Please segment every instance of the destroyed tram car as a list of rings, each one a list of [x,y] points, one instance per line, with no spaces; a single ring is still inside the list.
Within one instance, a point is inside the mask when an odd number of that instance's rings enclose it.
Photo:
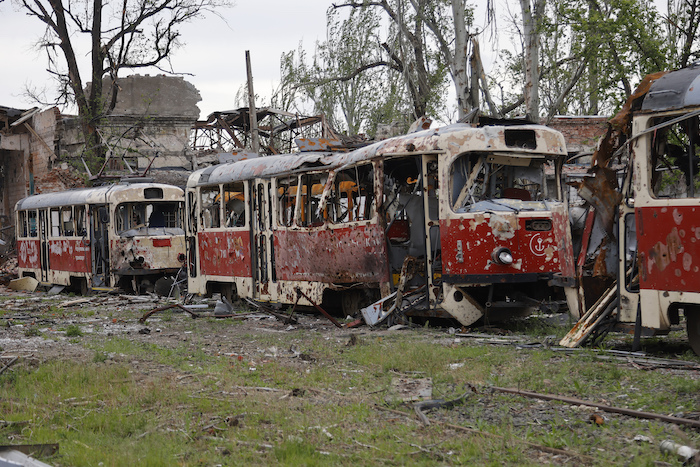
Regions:
[[[646,77],[617,116],[611,119],[607,136],[594,155],[593,176],[583,180],[579,192],[595,207],[589,214],[588,241],[584,242],[582,264],[596,265],[594,271],[582,267],[579,294],[585,315],[562,344],[572,346],[584,340],[602,336],[610,329],[634,330],[636,348],[642,335],[668,334],[684,317],[689,343],[695,353],[700,354],[700,65],[674,71],[655,73]],[[618,171],[608,165],[620,155],[627,155],[626,164]],[[610,235],[596,235],[596,231],[607,231]],[[623,180],[620,189],[615,181],[619,179]]]
[[[397,322],[413,317],[450,318],[468,327],[482,318],[493,320],[521,315],[536,309],[557,310],[566,299],[576,299],[572,242],[560,170],[567,156],[563,134],[544,126],[520,122],[483,120],[474,124],[463,123],[412,133],[343,152],[321,140],[313,142],[317,151],[260,157],[217,165],[192,172],[185,191],[189,293],[209,294],[217,292],[231,299],[236,297],[291,306],[312,306],[345,316],[361,311],[366,323]]]
[[[32,277],[42,283],[65,286],[85,295],[92,289],[121,287],[125,291],[145,292],[154,290],[158,282],[172,283],[180,271],[184,271],[185,251],[185,233],[183,224],[184,190],[167,184],[122,182],[112,185],[33,195],[18,201],[15,207],[18,269],[19,277]]]

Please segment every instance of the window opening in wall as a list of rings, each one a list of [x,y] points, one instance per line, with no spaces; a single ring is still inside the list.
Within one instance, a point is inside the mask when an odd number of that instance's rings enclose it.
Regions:
[[[30,237],[38,237],[37,222],[37,211],[32,210],[27,212],[28,219],[28,233]]]
[[[323,213],[320,203],[326,181],[328,174],[304,174],[301,178],[302,188],[300,200],[301,204],[301,209],[299,210],[300,216],[297,223],[302,226],[321,226],[324,222]]]
[[[143,203],[145,202],[122,203],[116,207],[115,214],[115,220],[117,233],[124,236],[147,235],[157,233],[179,234],[182,233],[181,216],[181,203],[164,201],[166,202]],[[163,229],[163,232],[154,232],[153,229]],[[167,233],[164,229],[168,229]]]

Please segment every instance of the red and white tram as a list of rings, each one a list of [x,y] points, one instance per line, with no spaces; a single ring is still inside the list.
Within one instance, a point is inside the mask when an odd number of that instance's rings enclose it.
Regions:
[[[566,205],[562,197],[561,167],[567,154],[561,133],[540,125],[493,122],[479,125],[457,124],[392,138],[346,153],[318,152],[262,157],[209,167],[193,173],[188,180],[186,199],[189,270],[188,292],[196,293],[220,292],[267,302],[320,306],[324,309],[352,314],[360,308],[371,324],[396,315],[450,317],[467,326],[484,317],[489,319],[517,314],[542,306],[557,306],[566,289],[574,290],[574,261]]]
[[[30,276],[49,284],[70,286],[84,294],[91,288],[119,286],[128,290],[152,289],[155,281],[164,276],[176,274],[185,262],[185,242],[183,220],[184,190],[175,186],[151,183],[122,183],[114,185],[70,190],[62,192],[32,195],[19,201],[15,208],[19,277]]]
[[[700,91],[700,66],[695,66],[665,74],[654,81],[648,91],[633,109],[630,145],[631,156],[620,211],[619,234],[619,261],[618,278],[620,302],[618,320],[624,323],[640,322],[641,326],[663,332],[669,332],[671,325],[680,323],[680,311],[685,317],[689,342],[695,353],[700,354]]]

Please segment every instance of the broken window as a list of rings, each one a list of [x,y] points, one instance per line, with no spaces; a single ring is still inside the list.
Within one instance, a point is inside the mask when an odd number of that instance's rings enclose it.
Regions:
[[[651,171],[651,188],[653,196],[657,198],[683,198],[700,196],[700,158],[698,158],[700,138],[698,131],[698,118],[694,117],[668,127],[663,128],[652,134]],[[653,123],[656,124],[663,123],[662,118]]]
[[[123,203],[117,206],[115,213],[116,229],[118,234],[143,235],[149,235],[148,229],[182,229],[181,222],[181,202],[161,202],[147,203],[141,202]],[[170,232],[168,233],[175,234],[180,232]]]
[[[297,190],[298,186],[298,176],[285,176],[277,179],[277,200],[278,204],[277,208],[278,222],[279,226],[292,226],[294,217]]]
[[[61,227],[60,212],[59,208],[52,208],[50,212],[51,234],[52,237],[57,237],[61,236]]]
[[[38,236],[37,231],[37,222],[36,217],[37,219],[36,211],[28,211],[27,214],[27,222],[28,228],[27,232],[28,232],[30,237],[36,237]]]
[[[27,211],[18,211],[18,218],[17,222],[18,228],[18,234],[17,232],[18,237],[28,237],[29,233],[27,215]]]
[[[224,185],[225,215],[225,227],[241,227],[245,226],[246,219],[245,214],[245,199],[244,182],[238,182]]]
[[[202,188],[200,192],[201,218],[201,225],[203,229],[220,228],[220,197],[220,193],[219,186]]]
[[[519,202],[541,201],[548,198],[544,159],[528,157],[516,157],[512,155],[478,154],[466,154],[456,159],[452,166],[450,174],[450,183],[451,203],[455,212],[467,212],[474,205],[479,202],[489,200],[492,205],[510,208]]]
[[[320,202],[328,175],[315,173],[317,174],[305,174],[301,176],[301,192],[298,225],[303,226],[321,226],[324,222],[323,214]]]
[[[76,231],[77,236],[87,236],[86,222],[86,218],[85,213],[86,211],[84,206],[75,206]]]
[[[326,205],[326,214],[331,222],[337,224],[358,221],[368,220],[374,217],[375,203],[374,204],[373,164],[365,164],[341,171],[336,173]]]

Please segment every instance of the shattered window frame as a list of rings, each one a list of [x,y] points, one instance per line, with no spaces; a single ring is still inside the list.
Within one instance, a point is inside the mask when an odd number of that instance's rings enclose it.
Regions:
[[[275,221],[278,227],[294,227],[294,222],[297,202],[297,198],[299,182],[299,175],[286,175],[274,178],[274,185],[277,195],[275,199],[277,214]]]
[[[552,161],[544,156],[532,156],[524,157],[513,154],[479,153],[468,152],[459,155],[450,163],[449,176],[450,207],[453,213],[464,213],[469,211],[469,207],[481,201],[497,200],[511,200],[525,202],[537,202],[547,200],[560,200],[556,193],[551,196],[548,189],[546,171],[546,166]]]
[[[700,197],[700,143],[700,129],[699,117],[694,116],[674,124],[662,128],[647,136],[650,140],[649,148],[647,177],[649,195],[655,199],[673,199],[696,198]],[[656,126],[673,119],[674,115],[655,118],[650,121],[650,126]],[[691,179],[692,183],[687,182]]]
[[[223,185],[224,212],[225,228],[247,228],[247,215],[246,211],[248,206],[247,197],[246,184],[242,181],[228,183]]]
[[[334,173],[333,180],[325,204],[326,218],[334,225],[370,221],[374,219],[376,214],[375,185],[374,175],[375,168],[372,162],[358,164]]]
[[[200,227],[203,230],[212,230],[221,228],[221,189],[220,185],[210,185],[212,186],[200,187],[199,192],[199,197],[200,213],[199,217]]]
[[[302,174],[300,178],[301,196],[297,197],[298,208],[297,210],[296,225],[303,227],[322,227],[325,223],[325,208],[322,204],[323,193],[329,176],[328,172],[311,172]]]

